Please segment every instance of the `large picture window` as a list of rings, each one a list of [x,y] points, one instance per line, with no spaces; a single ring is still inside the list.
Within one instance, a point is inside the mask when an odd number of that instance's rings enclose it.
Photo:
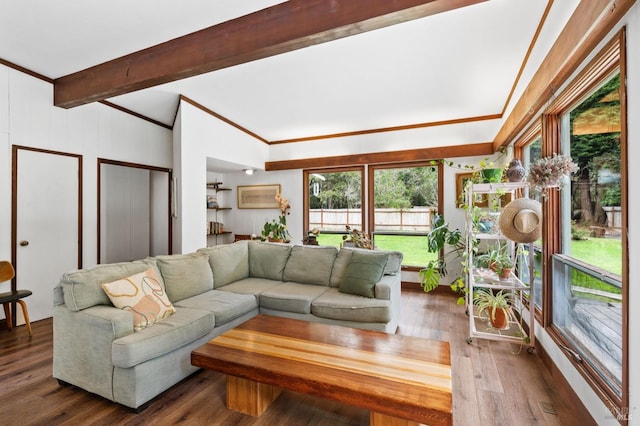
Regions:
[[[412,165],[397,165],[371,166],[369,172],[370,179],[373,183],[372,196],[373,209],[370,219],[373,241],[376,247],[386,250],[393,250],[402,252],[404,256],[403,265],[408,266],[423,266],[436,257],[437,253],[427,253],[427,235],[431,228],[431,223],[434,215],[438,210],[438,167],[426,164],[414,164]]]
[[[318,229],[319,233],[317,238],[318,244],[340,247],[347,232],[346,226],[363,231],[371,236],[372,242],[376,249],[401,251],[404,255],[403,266],[421,268],[438,255],[427,252],[427,235],[431,228],[432,217],[439,211],[439,201],[441,188],[440,175],[441,166],[434,166],[429,162],[369,166],[365,182],[365,167],[305,170],[303,174],[305,193],[305,226],[310,230]]]
[[[339,247],[343,240],[343,236],[347,233],[347,226],[363,231],[364,217],[363,203],[364,197],[364,167],[350,168],[311,170],[304,171],[304,176],[306,192],[305,196],[308,206],[305,210],[305,222],[310,230],[318,229],[319,233],[317,240],[319,245],[330,245]]]
[[[561,116],[562,151],[571,156],[581,169],[561,197],[562,227],[562,254],[554,257],[554,297],[553,322],[603,380],[621,397],[622,373],[622,265],[621,223],[622,219],[621,180],[620,74],[616,72],[586,98]]]
[[[544,200],[545,224],[543,229],[544,289],[550,296],[543,306],[550,315],[550,333],[594,389],[610,406],[628,407],[628,291],[627,202],[626,117],[624,53],[624,31],[621,31],[568,86],[554,99],[545,112],[542,122],[542,155],[549,156],[556,152],[570,157],[579,167],[579,171],[566,180],[561,190],[550,189]]]

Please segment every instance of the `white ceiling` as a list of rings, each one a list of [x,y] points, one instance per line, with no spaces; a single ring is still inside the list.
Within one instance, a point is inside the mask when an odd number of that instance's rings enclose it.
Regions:
[[[491,0],[483,3],[353,36],[115,97],[108,101],[172,126],[180,93],[270,141],[477,117],[503,113],[512,90],[516,84],[515,97],[521,92],[580,0],[556,0],[529,60],[525,63],[528,52],[549,0]],[[135,1],[57,0],[0,0],[0,58],[51,78],[60,77],[191,32],[279,3],[266,0],[139,0]],[[519,82],[518,76],[523,63],[527,65]],[[498,131],[502,121],[497,121],[494,132]],[[482,142],[491,141],[495,133]]]

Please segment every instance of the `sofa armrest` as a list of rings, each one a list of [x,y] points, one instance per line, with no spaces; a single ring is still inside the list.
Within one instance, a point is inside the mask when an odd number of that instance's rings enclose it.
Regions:
[[[53,325],[53,376],[58,379],[80,387],[104,397],[113,400],[112,387],[113,364],[112,359],[112,342],[116,339],[133,333],[133,319],[131,313],[111,306],[98,305],[76,312],[67,309],[66,305],[59,305],[54,308]]]
[[[384,275],[380,281],[375,285],[375,295],[376,299],[389,300],[390,302],[390,309],[391,319],[388,326],[387,332],[395,333],[401,314],[401,274],[395,275]]]
[[[375,297],[376,299],[387,300],[394,300],[395,293],[399,293],[398,291],[400,288],[398,276],[388,275],[384,275],[378,283],[377,282],[374,289]]]

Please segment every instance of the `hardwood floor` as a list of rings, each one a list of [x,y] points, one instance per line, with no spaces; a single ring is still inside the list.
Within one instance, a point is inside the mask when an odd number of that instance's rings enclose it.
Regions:
[[[0,333],[0,425],[163,425],[167,424],[210,425],[366,425],[370,416],[367,411],[305,395],[285,391],[260,418],[253,418],[225,409],[225,379],[223,375],[209,371],[200,371],[173,387],[151,402],[146,410],[139,414],[74,387],[61,387],[52,377],[52,319],[32,323],[34,336],[29,340],[24,326]],[[405,291],[403,295],[403,312],[398,334],[450,341],[453,379],[454,424],[458,426],[493,425],[587,425],[565,401],[537,355],[518,350],[518,346],[510,343],[476,340],[470,345],[466,343],[467,321],[463,308],[455,304],[455,299],[447,295]],[[549,407],[558,414],[548,413]]]

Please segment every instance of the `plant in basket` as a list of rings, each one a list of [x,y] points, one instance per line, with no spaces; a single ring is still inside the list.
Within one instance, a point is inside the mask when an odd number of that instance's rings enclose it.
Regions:
[[[565,176],[569,176],[578,171],[578,166],[570,157],[554,154],[553,156],[540,158],[529,167],[527,178],[527,182],[532,189],[539,191],[546,188],[555,187],[560,187]]]

